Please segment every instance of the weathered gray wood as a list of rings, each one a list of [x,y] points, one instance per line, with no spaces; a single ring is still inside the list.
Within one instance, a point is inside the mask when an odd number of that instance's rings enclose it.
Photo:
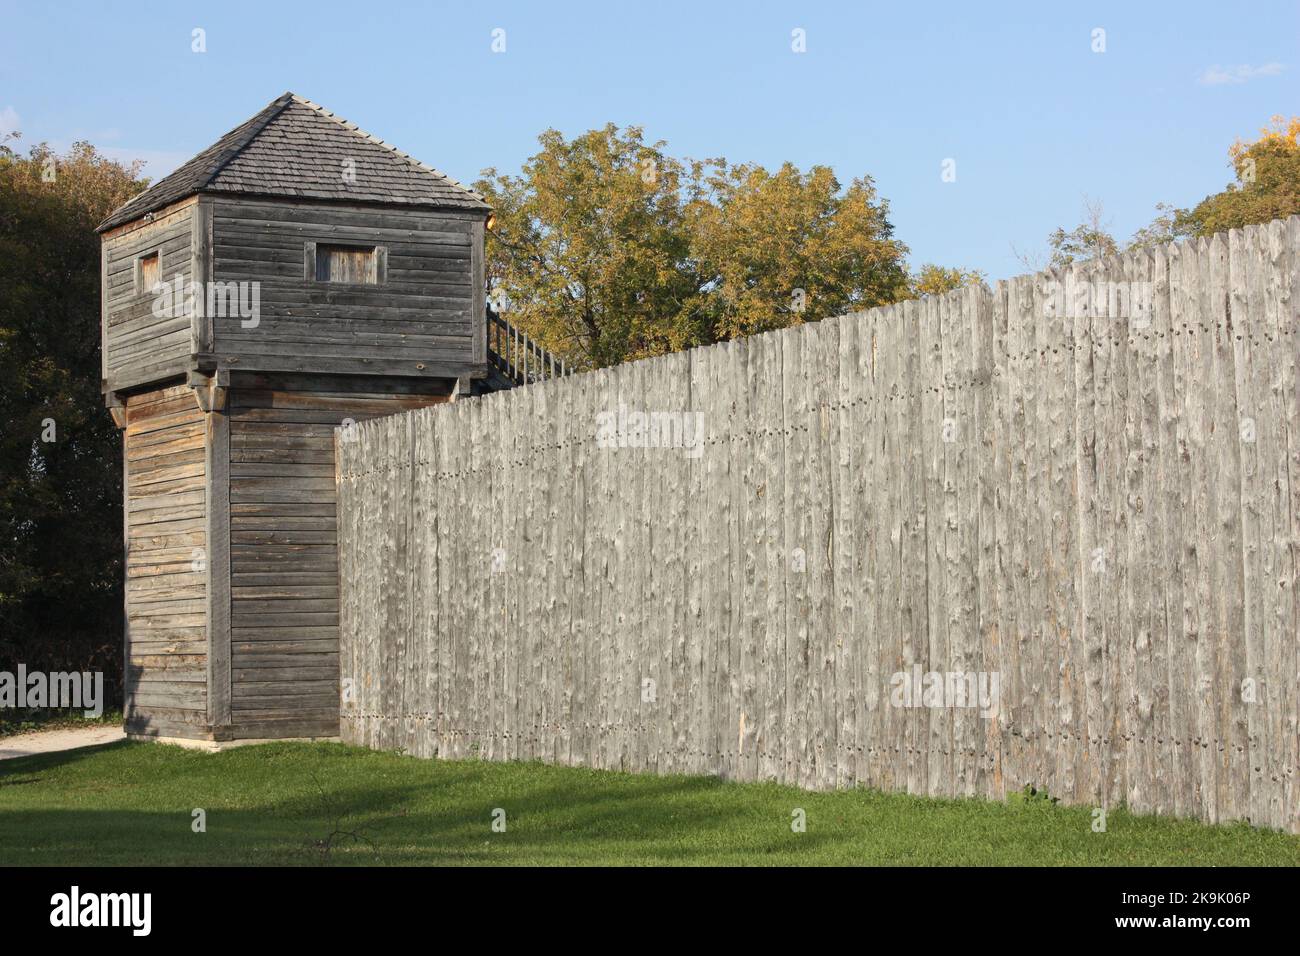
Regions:
[[[997,797],[1030,784],[1080,804],[1300,829],[1296,802],[1296,549],[1300,487],[1295,366],[1300,220],[1291,221],[849,316],[367,423],[338,448],[339,520],[274,507],[308,507],[323,461],[312,430],[280,450],[286,431],[231,437],[241,451],[231,508],[258,507],[238,532],[266,553],[240,573],[239,593],[283,627],[246,617],[233,628],[257,707],[313,698],[332,664],[327,634],[339,633],[339,671],[363,687],[356,716],[344,708],[344,738],[419,754],[470,755],[665,772],[702,772],[828,788],[860,784],[936,795]],[[186,638],[191,585],[175,561],[193,501],[160,497],[193,479],[183,446],[141,421],[138,479],[149,493],[136,540],[154,541],[134,620]],[[605,436],[602,412],[622,421],[651,412],[702,412],[707,440],[699,454]],[[300,556],[333,560],[308,541],[337,534],[341,600],[326,601],[313,564],[284,579],[267,578]],[[992,714],[948,695],[981,679],[1000,682]],[[275,423],[261,397],[245,410],[236,396],[233,415],[261,428]],[[325,423],[292,403],[272,410],[305,430]],[[916,699],[916,672],[939,678],[939,700]],[[176,461],[153,463],[145,447],[166,449]],[[1243,697],[1242,680],[1255,680],[1256,701]],[[159,421],[181,414],[162,402]]]
[[[207,347],[216,362],[247,368],[310,371],[421,374],[436,364],[464,370],[470,364],[485,365],[485,326],[470,317],[484,315],[482,280],[482,221],[426,209],[366,208],[220,197],[212,199],[212,268],[214,280],[259,282],[262,305],[268,310],[268,323],[247,329],[236,318],[214,319],[215,345]],[[317,281],[314,268],[304,279],[304,260],[318,244],[335,241],[378,244],[385,250],[377,284]],[[446,346],[402,361],[394,343],[374,346],[380,350],[368,354],[354,337],[375,335],[371,319],[391,320],[402,317],[401,333],[415,336],[455,335]],[[344,311],[322,319],[326,326],[317,328],[318,307],[343,306]]]
[[[212,279],[213,235],[212,201],[207,197],[199,197],[195,205],[191,221],[191,261],[190,275],[205,291]],[[215,331],[212,316],[206,312],[206,293],[196,297],[195,307],[191,316],[191,355],[196,355],[205,350],[212,350],[215,346]]]
[[[165,719],[175,735],[194,736],[208,720],[208,651],[206,639],[208,585],[207,580],[204,419],[186,385],[128,396],[124,402],[124,535],[127,571],[124,606],[126,726],[131,733],[158,732],[159,720]],[[193,711],[192,716],[177,720],[176,713]],[[160,709],[169,712],[170,717],[160,717]]]
[[[137,223],[104,236],[101,258],[102,300],[102,375],[107,388],[115,390],[159,381],[158,369],[185,368],[191,352],[190,315],[182,309],[163,317],[154,314],[155,296],[151,290],[139,288],[135,276],[137,259],[144,253],[158,250],[162,281],[170,286],[177,279],[186,284],[192,276],[195,201],[190,200],[158,213],[152,221]]]

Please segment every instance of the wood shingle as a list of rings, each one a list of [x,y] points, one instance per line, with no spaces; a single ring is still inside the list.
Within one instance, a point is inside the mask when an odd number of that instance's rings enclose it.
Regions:
[[[432,208],[487,210],[484,199],[438,170],[428,166],[308,100],[288,92],[113,213],[98,227],[101,233],[200,192],[360,203],[397,204]]]

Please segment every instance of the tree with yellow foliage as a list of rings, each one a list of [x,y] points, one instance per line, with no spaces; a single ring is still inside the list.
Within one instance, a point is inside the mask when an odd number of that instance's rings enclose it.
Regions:
[[[1259,138],[1251,142],[1236,141],[1228,152],[1237,181],[1223,191],[1205,199],[1187,214],[1188,224],[1196,235],[1205,236],[1218,232],[1247,225],[1264,223],[1300,213],[1300,116],[1288,120],[1276,115],[1269,126],[1263,128]]]
[[[729,165],[724,159],[680,160],[666,154],[663,142],[646,143],[640,128],[609,126],[568,139],[553,129],[540,135],[541,150],[514,176],[487,169],[475,186],[494,207],[496,219],[487,247],[490,304],[546,347],[581,367],[598,367],[710,343],[894,301],[907,296],[906,247],[894,238],[887,207],[868,177],[857,178],[845,189],[826,166],[802,172],[788,163],[773,173],[755,164]]]
[[[986,274],[979,270],[970,270],[954,267],[950,268],[932,264],[925,264],[911,277],[910,296],[916,298],[931,295],[942,295],[960,288],[971,286],[978,286],[986,284]]]
[[[1135,236],[1134,244],[1143,245],[1190,236],[1208,236],[1218,232],[1300,214],[1300,117],[1275,116],[1254,141],[1237,141],[1229,148],[1229,159],[1236,179],[1222,191],[1207,197],[1190,210],[1159,205],[1160,216]]]

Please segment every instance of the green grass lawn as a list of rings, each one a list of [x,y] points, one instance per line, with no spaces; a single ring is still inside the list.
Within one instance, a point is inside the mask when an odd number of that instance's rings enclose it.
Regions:
[[[724,783],[710,777],[659,777],[526,764],[423,760],[332,744],[267,744],[210,754],[165,745],[127,743],[0,762],[0,865],[228,864],[661,864],[1298,865],[1300,838],[1240,825],[1215,827],[1112,810],[1106,833],[1093,833],[1089,808],[1066,808],[1043,801],[937,800],[864,791],[812,793],[778,785]],[[792,810],[806,811],[807,832],[791,832]],[[206,833],[192,833],[192,810],[206,810]],[[505,809],[506,832],[492,832],[493,809]]]

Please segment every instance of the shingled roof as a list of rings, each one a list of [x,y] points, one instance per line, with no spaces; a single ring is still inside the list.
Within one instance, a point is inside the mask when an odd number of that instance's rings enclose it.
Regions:
[[[212,193],[409,205],[425,207],[488,210],[483,198],[445,175],[304,98],[287,91],[249,120],[222,136],[218,141],[112,213],[98,228],[100,233],[198,193]],[[355,170],[355,181],[345,181],[344,169]]]

